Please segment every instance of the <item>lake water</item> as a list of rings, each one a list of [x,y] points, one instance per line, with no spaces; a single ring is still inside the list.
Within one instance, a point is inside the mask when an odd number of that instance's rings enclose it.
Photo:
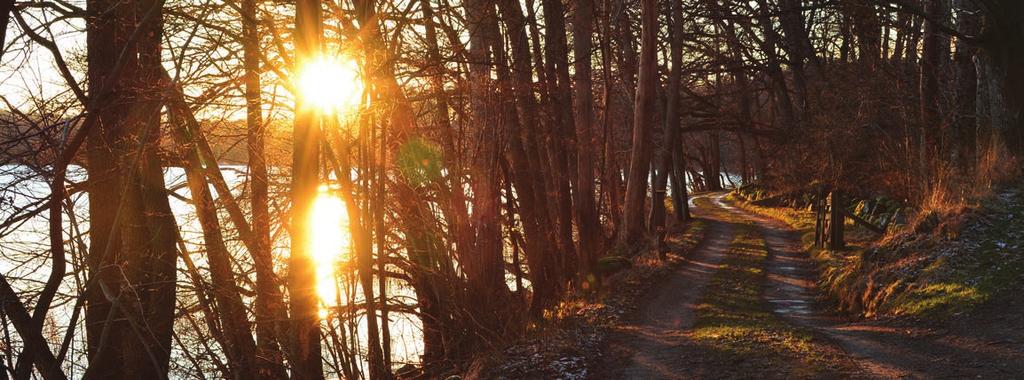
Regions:
[[[49,179],[34,173],[32,169],[19,165],[0,165],[0,223],[11,224],[0,230],[0,269],[18,291],[33,290],[23,296],[23,300],[30,299],[38,292],[50,271],[48,221],[46,210],[28,219],[23,217],[44,204],[49,194]],[[83,191],[71,195],[77,226],[74,230],[68,216],[64,217],[66,238],[74,234],[77,244],[68,244],[68,274],[63,283],[54,306],[49,315],[54,323],[48,324],[49,332],[56,336],[64,336],[69,321],[78,287],[84,280],[76,269],[82,256],[77,249],[88,244],[88,198]],[[405,363],[417,363],[422,352],[421,323],[415,315],[392,311],[389,315],[393,362],[398,366]],[[178,197],[170,197],[170,203],[190,257],[205,275],[209,273],[204,268],[208,268],[202,249],[202,234],[192,206]],[[86,362],[84,332],[81,319],[65,367],[70,377],[80,374]],[[166,186],[182,197],[188,199],[192,197],[186,185],[184,169],[179,168],[166,168],[165,175]],[[246,180],[246,166],[222,165],[222,174],[237,197]],[[409,288],[390,280],[388,288],[389,301],[415,306],[415,295]],[[278,239],[274,252],[280,275],[287,256],[287,238]],[[172,367],[177,366],[185,373],[192,366],[176,343],[172,353]],[[70,167],[68,179],[79,184],[86,179],[86,174],[81,167]],[[239,242],[233,240],[228,242],[237,259],[244,260],[249,256]],[[179,289],[192,287],[183,264],[179,259]],[[188,335],[194,328],[179,318],[176,327],[180,335]],[[365,348],[366,321],[364,317],[359,317],[357,330]],[[347,245],[338,254],[339,259],[350,257]],[[332,299],[325,303],[324,308],[332,308],[337,303]],[[220,222],[229,225],[228,218],[223,214]],[[334,232],[339,235],[348,235],[346,230]],[[325,352],[325,361],[331,360],[329,353]],[[362,293],[356,288],[349,288],[357,294]],[[362,302],[362,297],[356,296],[356,303]],[[331,325],[338,327],[336,319]],[[323,313],[334,318],[331,312]]]

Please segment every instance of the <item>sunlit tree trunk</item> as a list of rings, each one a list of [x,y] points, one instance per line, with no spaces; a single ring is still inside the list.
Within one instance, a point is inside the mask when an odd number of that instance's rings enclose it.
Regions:
[[[412,115],[395,80],[384,44],[379,35],[379,25],[374,0],[355,1],[357,19],[360,23],[363,47],[368,58],[366,62],[367,81],[371,86],[371,95],[376,103],[390,113],[381,118],[365,115],[360,118],[361,135],[368,136],[362,149],[369,154],[363,160],[367,171],[384,170],[387,158],[386,153],[388,135],[407,136],[412,133]],[[362,221],[364,248],[357,250],[357,263],[360,285],[366,300],[368,360],[371,380],[391,379],[391,371],[388,367],[390,348],[383,348],[391,342],[383,338],[389,335],[383,301],[375,303],[373,288],[373,253],[371,236],[377,236],[377,257],[385,256],[383,221],[373,220],[384,215],[377,215],[383,201],[383,175],[366,181],[367,205]],[[369,136],[373,126],[370,121],[382,120],[379,141]],[[370,161],[375,149],[376,144],[381,150],[375,169]],[[378,261],[379,276],[383,277],[384,261]],[[379,282],[381,298],[386,292],[383,282]]]
[[[251,192],[252,236],[254,251],[250,253],[254,259],[257,295],[255,301],[256,337],[260,377],[281,379],[287,377],[283,365],[283,355],[279,344],[280,319],[284,314],[282,298],[278,280],[274,272],[274,264],[271,252],[271,238],[268,185],[269,180],[265,152],[266,129],[262,117],[261,85],[259,61],[261,56],[259,38],[256,0],[243,0],[241,4],[243,58],[244,64],[249,179]]]
[[[291,253],[289,259],[288,284],[293,352],[291,359],[293,379],[322,379],[323,375],[318,311],[319,305],[316,286],[316,272],[309,233],[311,209],[317,195],[319,183],[320,120],[317,111],[310,106],[301,93],[296,96],[295,119],[293,135],[293,157],[291,198],[292,202],[290,227]],[[295,31],[296,62],[298,66],[294,72],[299,72],[302,62],[313,58],[320,52],[321,28],[321,15],[320,2],[313,0],[298,0],[296,4]]]
[[[213,285],[212,293],[217,305],[217,312],[224,335],[224,349],[233,378],[258,378],[261,370],[258,366],[256,344],[253,338],[251,328],[232,267],[232,259],[224,240],[221,226],[210,190],[200,167],[199,157],[196,153],[194,145],[185,143],[186,171],[187,182],[203,236]],[[188,139],[184,135],[178,139]]]
[[[265,148],[266,130],[263,124],[259,59],[261,54],[259,40],[259,21],[256,17],[257,0],[243,0],[241,9],[242,21],[242,43],[245,72],[246,121],[247,141],[249,152],[249,183],[251,191],[252,223],[252,233],[255,251],[251,252],[256,270],[256,298],[255,302],[256,326],[256,341],[259,360],[259,376],[279,379],[287,377],[285,371],[278,333],[281,329],[277,320],[283,315],[281,289],[273,271],[273,259],[270,253],[270,212]]]

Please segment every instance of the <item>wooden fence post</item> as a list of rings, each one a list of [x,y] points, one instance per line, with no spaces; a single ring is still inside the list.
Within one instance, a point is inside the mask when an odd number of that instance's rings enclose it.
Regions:
[[[834,190],[829,196],[829,223],[830,225],[828,239],[828,248],[831,250],[839,250],[843,249],[845,245],[844,238],[844,210],[842,204],[842,196],[839,190]]]

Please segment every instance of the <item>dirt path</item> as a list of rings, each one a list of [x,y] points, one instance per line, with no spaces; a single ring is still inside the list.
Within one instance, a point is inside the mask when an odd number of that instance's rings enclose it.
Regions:
[[[990,342],[986,339],[965,336],[964,332],[916,326],[900,326],[882,321],[850,322],[830,313],[816,301],[818,294],[814,283],[816,276],[814,265],[802,247],[799,235],[782,222],[736,209],[731,207],[732,212],[740,213],[752,220],[760,227],[769,250],[768,273],[764,296],[773,306],[773,312],[795,325],[811,329],[826,337],[847,352],[870,377],[886,379],[906,378],[919,379],[962,378],[1018,378],[1024,374],[1024,351],[999,347],[1003,341]]]
[[[655,286],[636,314],[623,326],[612,332],[607,344],[602,362],[598,366],[596,378],[653,379],[666,379],[683,378],[678,359],[685,354],[686,331],[694,325],[696,304],[703,296],[705,286],[716,270],[734,236],[734,226],[730,223],[708,218],[709,224],[704,240],[687,259],[687,261]]]
[[[652,288],[635,314],[622,326],[612,331],[606,343],[600,362],[594,364],[591,378],[654,379],[753,377],[772,378],[806,378],[820,376],[787,371],[802,366],[797,358],[781,356],[771,360],[785,360],[788,365],[779,365],[776,373],[768,373],[743,360],[731,364],[708,358],[715,355],[707,344],[693,341],[694,325],[698,319],[697,308],[704,300],[710,282],[727,258],[733,239],[738,237],[741,230],[755,229],[757,235],[762,236],[769,255],[764,263],[765,276],[761,297],[769,311],[780,318],[782,323],[810,334],[815,350],[835,352],[825,363],[841,374],[837,378],[860,377],[888,379],[986,378],[1015,378],[1024,374],[1024,352],[1015,339],[979,339],[957,332],[919,327],[900,327],[880,322],[851,323],[826,311],[818,302],[814,266],[801,244],[800,237],[782,222],[750,213],[730,205],[720,193],[695,196],[694,213],[709,222],[705,240],[690,254],[686,262]],[[752,366],[748,371],[739,367]],[[750,223],[757,227],[743,227]]]

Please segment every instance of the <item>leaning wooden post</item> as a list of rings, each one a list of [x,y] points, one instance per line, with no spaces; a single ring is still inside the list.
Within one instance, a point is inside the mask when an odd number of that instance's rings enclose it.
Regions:
[[[820,249],[824,247],[824,230],[825,226],[824,222],[825,208],[824,195],[822,191],[818,191],[814,200],[815,212],[815,248]]]

